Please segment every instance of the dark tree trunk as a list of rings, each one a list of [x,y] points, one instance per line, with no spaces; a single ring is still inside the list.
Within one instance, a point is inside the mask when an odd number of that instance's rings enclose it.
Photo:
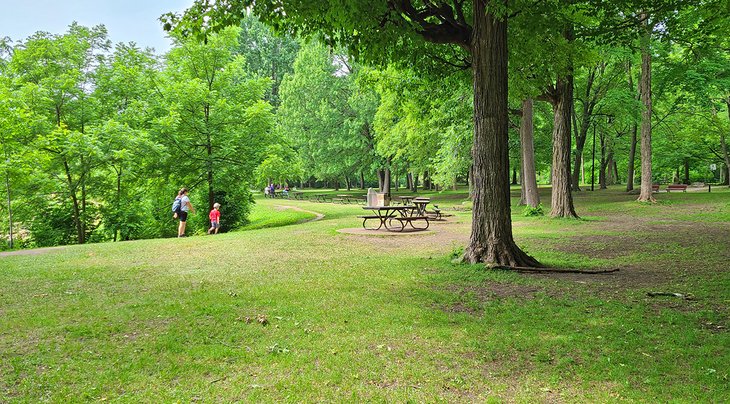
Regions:
[[[418,191],[419,178],[417,173],[413,174],[412,175],[412,185],[411,192],[417,193],[416,192]]]
[[[82,245],[85,241],[85,234],[81,219],[81,211],[80,206],[76,192],[76,187],[73,182],[69,164],[67,160],[63,157],[63,163],[65,171],[67,182],[69,189],[70,196],[72,200],[73,212],[73,219],[74,225],[76,229],[77,235],[77,242]]]
[[[473,8],[473,30],[471,41],[474,96],[474,142],[472,150],[473,163],[474,197],[472,216],[472,229],[469,243],[464,254],[464,261],[471,263],[483,262],[489,266],[539,266],[538,262],[518,248],[513,239],[511,223],[508,140],[507,89],[507,20],[500,20],[487,11],[486,0],[475,0]]]
[[[347,189],[347,191],[351,191],[351,183],[350,178],[349,176],[345,176],[346,185]]]
[[[628,192],[634,190],[634,183],[635,161],[637,141],[637,136],[638,128],[636,124],[633,124],[631,131],[631,140],[629,153],[628,160],[627,177],[626,190]]]
[[[511,185],[516,185],[518,184],[517,179],[517,169],[516,167],[512,167],[512,178]]]
[[[633,191],[634,187],[635,162],[638,126],[634,122],[631,127],[631,137],[627,168],[627,173],[626,192]],[[627,67],[628,79],[629,77],[628,83],[630,91],[634,91],[633,78],[630,61]],[[636,97],[639,98],[638,92]]]
[[[640,194],[637,200],[644,202],[656,202],[652,192],[652,149],[651,138],[652,134],[651,119],[652,112],[651,75],[651,52],[650,45],[652,28],[649,26],[647,14],[642,13],[643,23],[641,43],[641,55],[642,59],[641,74],[639,84],[641,100],[644,107],[642,112],[641,131],[641,189]]]
[[[410,190],[411,189],[413,189],[413,178],[412,173],[408,172],[406,175],[406,188]]]
[[[684,176],[683,183],[687,185],[691,184],[690,183],[690,175],[689,177],[690,168],[689,159],[685,157],[683,167],[684,165]]]
[[[599,180],[599,189],[607,189],[606,178],[606,171],[608,163],[606,149],[606,141],[604,133],[602,129],[599,136],[600,140],[600,153]]]
[[[384,188],[383,192],[385,192],[385,194],[389,199],[391,196],[391,172],[389,166],[385,168],[384,183]]]
[[[612,160],[613,174],[612,178],[613,184],[620,184],[620,177],[618,169],[617,162],[613,157],[613,152],[612,155]]]
[[[522,150],[522,172],[521,181],[523,185],[525,199],[524,203],[531,207],[537,207],[540,203],[536,179],[534,144],[533,103],[531,99],[525,99],[522,104],[522,115],[520,127],[520,134]]]
[[[381,168],[377,171],[379,192],[383,192],[385,183],[385,170]]]
[[[473,164],[471,164],[469,170],[467,180],[468,183],[469,199],[472,200],[474,199],[474,168]]]
[[[725,163],[726,169],[730,169],[730,151],[728,148],[725,134],[721,132],[721,145]],[[730,96],[725,100],[728,111],[728,117],[730,120]],[[729,181],[728,184],[730,184],[730,178],[726,177]]]
[[[579,182],[580,169],[583,158],[583,152],[595,105],[598,101],[597,96],[592,94],[593,86],[598,68],[593,66],[589,71],[586,83],[586,87],[584,95],[583,109],[581,117],[581,124],[578,128],[574,105],[571,115],[575,124],[574,125],[576,145],[576,151],[575,158],[571,180],[571,191],[580,191]]]
[[[360,189],[365,189],[365,182],[364,175],[363,171],[360,171]]]

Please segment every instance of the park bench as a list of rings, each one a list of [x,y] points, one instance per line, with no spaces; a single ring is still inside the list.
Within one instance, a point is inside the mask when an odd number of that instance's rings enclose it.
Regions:
[[[658,192],[659,190],[660,185],[658,184],[653,184],[652,187],[652,192]]]
[[[686,192],[687,186],[686,184],[671,184],[667,185],[667,192],[675,191],[679,191],[680,190],[684,192]]]

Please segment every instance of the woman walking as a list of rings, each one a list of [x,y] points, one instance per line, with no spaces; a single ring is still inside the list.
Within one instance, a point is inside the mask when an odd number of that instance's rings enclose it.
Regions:
[[[185,233],[187,217],[189,212],[194,214],[195,210],[190,201],[188,195],[188,191],[185,187],[180,190],[181,199],[180,204],[181,204],[179,218],[180,222],[178,228],[178,237],[186,237]]]

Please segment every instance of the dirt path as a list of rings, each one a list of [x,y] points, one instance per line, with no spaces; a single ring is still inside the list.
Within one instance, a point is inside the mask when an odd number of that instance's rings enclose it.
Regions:
[[[315,218],[299,222],[296,224],[301,224],[308,223],[316,221],[323,219],[325,215],[320,213],[303,209],[298,207],[286,205],[274,205],[276,208],[282,210],[287,209],[291,209],[297,211],[313,214],[316,216]]]
[[[47,247],[31,249],[0,252],[0,257],[13,256],[37,255],[50,252],[55,250],[59,250],[64,248],[67,246],[57,246],[53,247]]]

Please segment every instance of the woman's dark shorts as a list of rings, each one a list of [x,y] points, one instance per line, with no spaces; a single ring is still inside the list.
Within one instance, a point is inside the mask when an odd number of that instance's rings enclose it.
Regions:
[[[189,213],[185,211],[181,211],[178,217],[181,222],[186,222],[188,214]]]

